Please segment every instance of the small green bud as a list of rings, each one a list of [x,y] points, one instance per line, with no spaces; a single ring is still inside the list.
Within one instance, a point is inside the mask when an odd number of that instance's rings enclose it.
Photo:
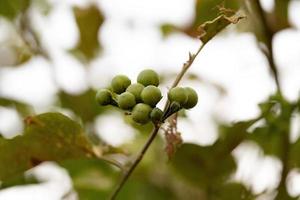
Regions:
[[[198,101],[198,96],[195,90],[189,87],[185,87],[187,88],[184,88],[188,97],[188,98],[187,102],[182,106],[186,109],[189,109],[194,107],[194,105],[195,107]]]
[[[148,69],[141,71],[138,76],[137,78],[137,82],[140,83],[145,86],[151,85],[158,86],[159,84],[159,77],[157,73],[154,70]]]
[[[170,102],[176,101],[177,102],[182,106],[183,105],[187,102],[188,98],[187,94],[184,88],[180,87],[175,87],[171,89],[170,90],[168,94],[168,98]]]
[[[131,84],[131,81],[127,76],[123,75],[119,75],[115,76],[112,80],[111,85],[112,89],[115,93],[120,94],[125,91],[127,87]]]
[[[122,109],[126,110],[130,109],[136,105],[136,103],[134,95],[128,92],[125,92],[118,96],[117,100],[118,102],[118,106]]]
[[[136,84],[131,84],[126,90],[126,91],[131,93],[135,96],[136,102],[140,102],[142,101],[141,97],[141,93],[144,88],[144,86],[143,85],[139,83],[134,83]]]
[[[163,111],[158,108],[155,108],[151,111],[150,116],[151,120],[154,122],[160,122],[162,120],[163,112]]]
[[[142,92],[141,95],[141,99],[142,97],[143,102],[151,106],[151,107],[155,107],[156,104],[161,100],[162,96],[160,89],[152,85],[145,87]]]
[[[110,105],[113,101],[111,92],[107,89],[100,89],[96,94],[96,100],[99,105],[103,106]]]
[[[138,123],[143,124],[145,124],[150,121],[150,114],[152,109],[149,105],[142,103],[137,104],[134,108],[133,107],[132,113],[131,115],[133,120]]]

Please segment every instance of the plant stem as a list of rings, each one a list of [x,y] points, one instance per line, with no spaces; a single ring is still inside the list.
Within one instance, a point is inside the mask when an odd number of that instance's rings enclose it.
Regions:
[[[143,158],[144,155],[152,143],[156,136],[161,126],[161,124],[155,124],[150,136],[140,152],[129,169],[124,172],[124,174],[110,198],[110,200],[114,200],[132,173],[136,167],[140,162]],[[205,45],[206,44],[202,44],[199,48],[195,54],[189,54],[189,58],[187,62],[184,63],[182,69],[177,76],[172,85],[171,88],[176,87],[188,69],[190,68],[194,61]],[[164,113],[167,109],[170,104],[168,100],[165,105]]]
[[[142,159],[147,150],[156,136],[159,130],[161,125],[155,125],[150,136],[135,160],[134,161],[130,168],[124,173],[124,175],[118,185],[116,189],[113,193],[110,199],[112,200],[116,198],[117,195],[132,173],[136,167]]]
[[[279,79],[278,68],[275,63],[274,55],[273,40],[274,33],[269,24],[266,17],[266,14],[263,9],[259,0],[248,0],[249,3],[253,5],[260,23],[260,27],[262,30],[262,34],[264,38],[264,42],[266,46],[267,50],[267,52],[262,48],[260,48],[266,57],[271,71],[272,71],[277,88],[279,94],[281,95],[281,88]]]
[[[270,68],[273,73],[279,96],[283,99],[279,80],[278,69],[275,63],[274,57],[273,38],[275,32],[271,29],[269,22],[267,20],[265,11],[263,9],[259,0],[248,0],[248,2],[252,3],[259,19],[261,24],[262,32],[262,34],[264,38],[264,42],[267,48],[267,52],[263,49],[261,47],[261,50],[265,55],[268,61]],[[275,198],[277,200],[279,200],[285,198],[289,196],[286,187],[286,181],[289,171],[289,164],[288,166],[289,158],[290,145],[289,136],[289,132],[290,132],[289,128],[284,132],[282,132],[282,138],[281,143],[282,153],[281,157],[282,167],[281,177],[280,182],[277,188],[278,192]],[[290,116],[288,116],[287,119],[290,119]],[[288,121],[288,124],[290,124],[290,121]]]

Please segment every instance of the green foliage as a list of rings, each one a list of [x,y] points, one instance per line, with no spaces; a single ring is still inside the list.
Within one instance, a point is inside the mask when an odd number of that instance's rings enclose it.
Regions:
[[[6,98],[1,98],[0,96],[0,106],[7,107],[11,107],[16,109],[18,113],[24,117],[25,117],[33,113],[33,110],[31,106],[25,103],[10,99]]]
[[[90,89],[79,95],[74,95],[61,91],[58,95],[61,105],[61,107],[66,108],[71,110],[85,122],[92,122],[96,117],[98,115],[103,112],[103,107],[99,107],[99,106],[95,100],[96,93],[97,92],[92,89]]]
[[[107,199],[116,182],[119,175],[118,169],[112,167],[111,165],[104,161],[99,159],[84,159],[82,160],[68,160],[61,163],[61,166],[65,168],[68,172],[73,181],[73,185],[78,195],[80,200],[88,200]]]
[[[75,122],[63,115],[58,113],[46,113],[39,115],[26,118],[25,123],[26,126],[23,135],[14,138],[9,140],[0,137],[0,180],[5,180],[21,174],[27,170],[32,168],[45,161],[58,161],[58,162],[70,159],[90,158],[95,156],[92,150],[92,147],[90,143],[87,139],[80,126]]]
[[[213,146],[200,146],[193,144],[183,144],[177,151],[172,161],[172,166],[176,172],[188,181],[199,186],[204,187],[215,185],[225,181],[234,171],[236,167],[235,161],[231,155],[227,154],[223,155],[216,150]],[[217,164],[221,162],[223,164]]]
[[[90,6],[86,8],[74,7],[73,11],[80,34],[80,40],[79,40],[76,48],[72,50],[72,52],[84,61],[88,61],[94,58],[97,54],[101,47],[101,46],[98,39],[98,34],[100,26],[102,25],[104,21],[104,17],[101,12],[96,5],[90,5]]]
[[[12,20],[13,19],[21,12],[22,12],[29,7],[30,3],[30,0],[1,0],[0,3],[0,16],[2,16]]]

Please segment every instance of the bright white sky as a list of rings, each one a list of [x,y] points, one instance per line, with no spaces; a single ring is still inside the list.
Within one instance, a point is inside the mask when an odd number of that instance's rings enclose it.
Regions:
[[[0,95],[24,100],[29,103],[33,104],[38,113],[46,111],[55,101],[55,95],[59,87],[71,93],[80,93],[90,86],[97,88],[107,85],[113,75],[123,73],[134,79],[139,71],[147,67],[153,68],[160,73],[171,72],[178,72],[182,64],[186,59],[189,51],[194,52],[198,47],[200,42],[179,33],[174,34],[164,40],[158,28],[161,23],[185,24],[193,18],[193,0],[93,0],[51,0],[54,4],[52,13],[46,17],[34,10],[32,13],[34,26],[41,35],[42,42],[53,59],[51,63],[40,57],[34,58],[20,68],[0,68]],[[228,32],[216,38],[207,45],[192,67],[190,71],[207,81],[221,85],[226,89],[228,95],[222,96],[213,86],[197,81],[183,81],[182,85],[195,87],[199,96],[199,103],[196,108],[188,112],[189,118],[179,120],[179,128],[185,141],[203,144],[211,144],[217,137],[215,119],[228,122],[251,118],[258,114],[257,104],[267,98],[274,90],[274,83],[268,71],[266,60],[256,47],[255,38],[247,33]],[[289,100],[294,100],[298,97],[300,90],[300,2],[293,2],[290,7],[290,19],[296,28],[283,31],[277,35],[274,42],[276,62],[279,67],[281,83],[285,95]],[[106,20],[99,33],[99,38],[104,48],[103,55],[92,62],[88,70],[77,60],[64,51],[75,46],[79,35],[72,13],[72,5],[86,5],[91,2],[96,2],[103,10]],[[241,146],[233,153],[238,159],[239,167],[235,178],[246,182],[253,187],[256,192],[260,192],[267,188],[274,188],[281,169],[280,162],[273,157],[263,157],[260,150],[255,144],[249,143]],[[71,188],[71,183],[65,171],[51,164],[45,164],[32,171],[44,180],[50,180],[44,184],[9,189],[0,192],[0,200],[59,200],[64,192]],[[118,112],[110,115],[98,117],[96,126],[97,130],[101,130],[101,137],[113,145],[118,145],[131,140],[134,136],[132,129],[123,123]],[[14,110],[0,107],[0,131],[7,137],[13,137],[15,133],[21,130],[22,123],[21,119]],[[13,36],[13,30],[4,22],[0,20],[0,42],[5,38]],[[300,193],[300,175],[291,177],[290,192],[295,195]],[[272,8],[272,0],[263,0],[263,5],[268,10]],[[122,128],[124,138],[117,140],[116,136],[120,138],[119,129],[115,129],[117,122]],[[300,127],[296,125],[293,134],[293,138],[297,138]],[[166,92],[168,85],[163,85],[161,89]],[[105,123],[114,119],[114,124]]]

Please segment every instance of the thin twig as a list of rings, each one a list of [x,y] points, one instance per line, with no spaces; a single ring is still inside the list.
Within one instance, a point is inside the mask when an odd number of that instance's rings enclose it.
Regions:
[[[114,200],[128,179],[136,167],[143,158],[144,155],[152,143],[158,132],[161,126],[161,124],[155,124],[155,125],[150,136],[140,152],[129,169],[125,172],[119,183],[116,188],[112,194],[110,198],[110,200]],[[176,87],[188,69],[190,68],[194,61],[205,45],[206,44],[202,44],[195,54],[189,54],[189,57],[188,61],[184,63],[182,69],[179,74],[178,74],[171,87],[171,88]],[[167,109],[169,105],[169,101],[167,101],[165,105],[164,113]]]
[[[262,31],[267,49],[267,51],[266,51],[261,48],[262,51],[265,55],[267,59],[275,80],[279,96],[283,99],[282,95],[277,67],[274,60],[274,53],[273,43],[272,45],[274,33],[270,26],[270,25],[266,18],[266,14],[263,9],[259,0],[254,0],[252,1],[248,0],[249,3],[253,3],[254,9],[255,7],[256,12],[261,24]],[[280,182],[277,188],[278,192],[275,198],[276,200],[280,200],[284,196],[288,195],[288,193],[286,187],[286,180],[288,175],[289,169],[288,163],[289,157],[290,146],[289,135],[289,131],[285,131],[287,132],[282,133],[283,139],[282,137],[281,144],[283,154],[281,155],[281,159],[283,167],[282,169]]]
[[[277,87],[278,92],[281,96],[281,88],[279,79],[278,68],[275,63],[274,59],[274,55],[273,40],[274,33],[270,26],[266,17],[266,14],[263,9],[259,0],[248,0],[249,3],[253,5],[258,17],[261,26],[259,27],[262,29],[262,33],[264,37],[264,40],[267,50],[266,52],[263,48],[260,48],[266,57],[267,58],[270,69],[271,70],[274,77],[275,82]]]

